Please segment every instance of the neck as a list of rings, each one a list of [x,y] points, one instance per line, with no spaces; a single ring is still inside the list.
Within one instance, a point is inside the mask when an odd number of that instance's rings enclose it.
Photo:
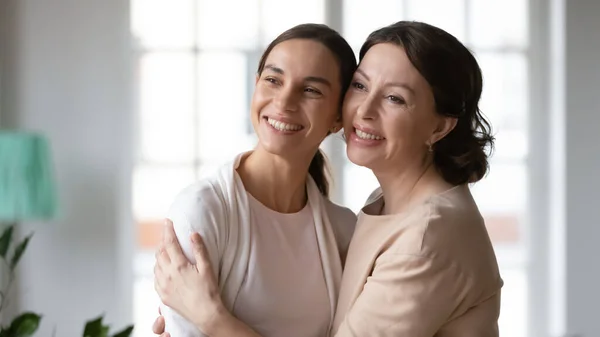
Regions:
[[[433,194],[438,193],[450,187],[443,179],[436,170],[432,162],[423,165],[415,165],[411,167],[405,167],[400,170],[374,172],[383,192],[384,206],[383,214],[395,214],[400,213],[409,208],[414,204],[418,203]]]
[[[300,211],[305,205],[307,200],[306,191],[306,182],[309,166],[313,156],[306,158],[296,158],[292,159],[272,154],[258,147],[242,161],[240,166],[237,171],[241,178],[247,191],[255,198],[270,209],[282,213],[292,213]]]

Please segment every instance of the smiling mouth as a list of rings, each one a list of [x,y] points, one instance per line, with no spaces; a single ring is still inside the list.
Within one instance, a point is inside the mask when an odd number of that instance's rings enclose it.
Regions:
[[[289,132],[293,132],[302,130],[304,127],[301,125],[289,123],[287,123],[268,117],[264,117],[268,124],[276,130],[280,131]]]
[[[355,132],[358,138],[366,140],[382,140],[386,138],[379,136],[368,133],[358,129],[355,129]]]

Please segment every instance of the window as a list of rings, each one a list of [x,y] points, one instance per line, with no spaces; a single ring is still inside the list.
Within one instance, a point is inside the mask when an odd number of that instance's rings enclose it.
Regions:
[[[491,163],[491,173],[471,188],[485,218],[498,255],[505,283],[500,323],[502,336],[518,337],[527,335],[527,265],[524,235],[527,231],[528,177],[529,53],[527,0],[509,0],[496,3],[482,0],[382,0],[369,2],[360,0],[331,1],[327,0],[288,1],[266,0],[131,0],[132,31],[135,41],[134,56],[136,67],[138,122],[138,142],[133,191],[137,233],[134,310],[138,337],[146,334],[157,312],[158,300],[153,288],[152,278],[153,254],[160,235],[161,221],[174,197],[183,187],[200,178],[240,152],[252,148],[256,141],[248,117],[255,72],[261,52],[272,39],[289,27],[302,22],[326,23],[329,9],[341,19],[341,30],[357,54],[362,42],[372,30],[402,19],[425,21],[448,31],[467,44],[479,60],[484,76],[484,92],[480,108],[491,121],[497,136],[496,150]],[[369,170],[351,164],[345,158],[343,141],[334,138],[325,144],[336,172],[334,197],[357,212],[378,183]]]

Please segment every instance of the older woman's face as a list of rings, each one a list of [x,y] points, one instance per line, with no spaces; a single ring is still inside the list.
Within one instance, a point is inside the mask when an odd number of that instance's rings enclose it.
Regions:
[[[443,117],[435,112],[434,96],[428,83],[409,60],[403,48],[393,44],[383,43],[371,47],[362,60],[346,95],[343,110],[344,131],[347,141],[347,153],[350,160],[358,165],[367,167],[375,171],[380,170],[396,169],[405,166],[408,162],[421,161],[427,153],[430,142],[435,142],[436,130],[440,127]]]

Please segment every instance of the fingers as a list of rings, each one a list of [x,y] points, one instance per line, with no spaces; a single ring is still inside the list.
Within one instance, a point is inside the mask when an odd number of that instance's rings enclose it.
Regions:
[[[206,247],[200,234],[198,233],[193,233],[191,236],[192,245],[195,258],[197,268],[208,268],[208,270],[212,270],[209,253]]]
[[[189,262],[185,256],[183,252],[180,244],[178,240],[174,229],[173,224],[169,219],[166,219],[164,224],[163,237],[162,245],[163,245],[168,257],[174,264],[179,265],[183,265]]]
[[[161,335],[165,333],[165,321],[163,316],[159,316],[154,322],[152,328],[153,333],[157,335]]]
[[[162,284],[162,280],[160,280],[161,276],[158,275],[160,275],[160,271],[158,271],[156,266],[155,265],[154,271],[155,275],[154,280],[154,288],[161,300],[164,304],[164,296]]]
[[[154,268],[154,288],[160,299],[164,304],[169,305],[169,299],[168,295],[169,285],[169,281],[166,275],[157,263]]]

